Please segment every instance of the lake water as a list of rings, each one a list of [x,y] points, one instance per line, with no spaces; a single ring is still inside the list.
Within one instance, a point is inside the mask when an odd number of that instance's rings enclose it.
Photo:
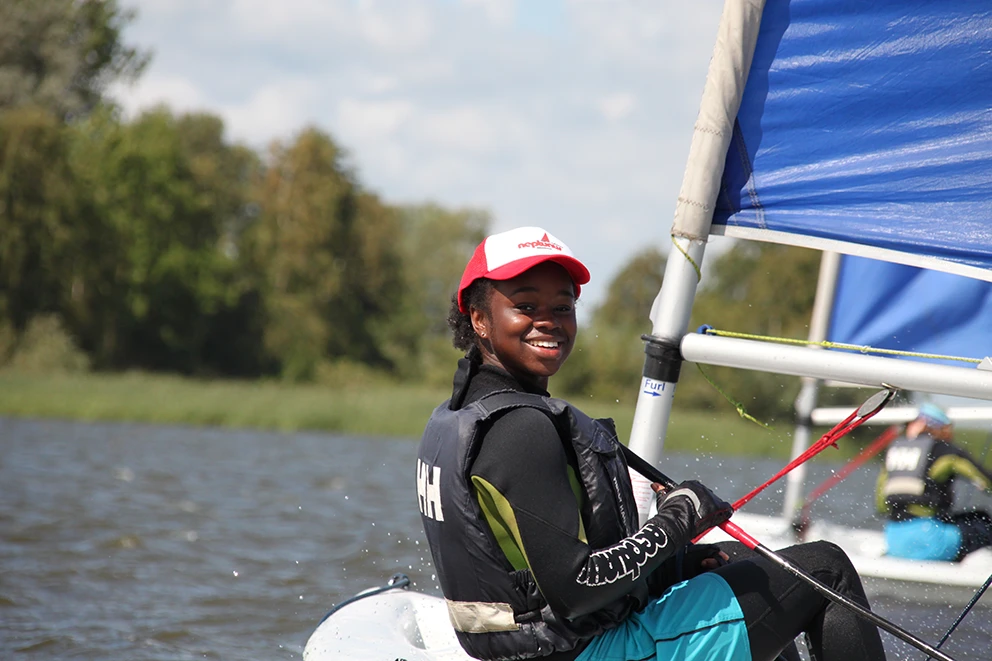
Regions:
[[[414,473],[416,443],[412,440],[350,437],[312,433],[289,434],[124,424],[92,424],[0,418],[0,659],[126,661],[202,659],[300,659],[308,636],[327,609],[358,591],[381,584],[397,571],[408,574],[418,590],[437,593],[416,504]],[[675,479],[699,478],[732,500],[780,469],[778,461],[676,456],[670,458],[665,471]],[[815,511],[844,524],[878,526],[872,512],[873,470],[861,469],[824,497]],[[874,610],[930,642],[937,642],[962,607],[885,600],[874,601]],[[960,661],[992,659],[992,624],[985,597],[943,649]],[[890,659],[923,659],[923,655],[883,633]],[[780,494],[771,493],[748,504],[750,512],[777,513]],[[818,458],[811,467],[810,485],[817,484],[841,463]]]

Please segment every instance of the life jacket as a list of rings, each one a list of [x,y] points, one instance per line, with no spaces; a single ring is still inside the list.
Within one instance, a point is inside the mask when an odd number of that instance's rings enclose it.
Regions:
[[[896,440],[888,450],[885,457],[886,481],[882,488],[886,504],[893,519],[902,520],[918,516],[934,516],[943,504],[944,495],[939,487],[928,475],[933,459],[935,439],[924,433],[910,440],[904,437]]]
[[[452,412],[447,401],[432,412],[420,445],[417,464],[418,498],[424,527],[441,587],[447,602],[450,618],[462,647],[474,657],[487,660],[532,658],[574,649],[579,643],[615,626],[648,601],[647,581],[642,577],[632,592],[596,612],[569,620],[550,610],[529,569],[514,570],[499,546],[481,510],[470,477],[471,464],[478,453],[489,419],[512,408],[533,407],[545,413],[553,420],[563,440],[574,447],[579,477],[587,496],[582,515],[590,548],[608,547],[637,531],[637,514],[627,470],[611,420],[593,420],[559,399],[512,391],[493,393]]]

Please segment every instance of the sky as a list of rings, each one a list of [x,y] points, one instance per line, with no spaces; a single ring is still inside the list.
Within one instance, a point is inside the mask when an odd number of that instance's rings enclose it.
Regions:
[[[229,139],[262,150],[273,140],[289,141],[306,126],[318,126],[344,147],[361,184],[390,204],[436,203],[447,208],[482,208],[493,214],[493,232],[527,224],[543,227],[568,245],[591,270],[593,279],[583,290],[582,307],[589,309],[604,298],[607,285],[632,256],[653,244],[668,252],[670,227],[722,7],[719,0],[327,0],[120,0],[121,6],[138,14],[123,34],[125,42],[151,52],[152,61],[136,84],[116,86],[113,92],[129,116],[162,102],[178,112],[207,111],[223,117]]]

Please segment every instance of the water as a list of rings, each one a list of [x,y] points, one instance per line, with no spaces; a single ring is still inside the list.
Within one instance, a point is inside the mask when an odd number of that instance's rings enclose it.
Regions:
[[[363,589],[381,584],[395,572],[407,573],[420,591],[438,593],[417,513],[414,478],[416,442],[307,433],[288,434],[120,424],[90,424],[0,418],[0,659],[70,659],[112,661],[207,659],[300,659],[307,638],[328,608]],[[671,458],[665,469],[675,479],[698,477],[731,499],[763,481],[781,466],[777,462],[679,455]],[[872,471],[862,469],[828,494],[814,511],[844,524],[878,526],[871,509]],[[889,600],[875,600],[874,610],[927,640],[937,642],[961,608]],[[980,604],[944,648],[959,661],[991,658],[990,609]],[[890,659],[923,659],[923,655],[883,633]],[[751,512],[775,513],[782,496],[772,493],[747,505]],[[808,481],[815,485],[841,464],[817,459]]]

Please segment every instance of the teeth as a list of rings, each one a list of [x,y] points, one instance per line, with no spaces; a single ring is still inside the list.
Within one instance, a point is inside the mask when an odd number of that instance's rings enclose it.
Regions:
[[[529,341],[532,345],[544,348],[549,348],[553,349],[558,347],[559,343],[555,341],[550,341],[537,340],[533,341]]]

